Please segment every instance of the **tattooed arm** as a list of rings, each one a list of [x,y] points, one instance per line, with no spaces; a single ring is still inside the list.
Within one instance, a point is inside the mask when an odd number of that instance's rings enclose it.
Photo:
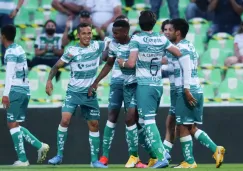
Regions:
[[[64,66],[65,62],[61,59],[60,58],[57,62],[52,68],[49,74],[48,79],[46,85],[46,93],[50,96],[52,93],[53,89],[52,80],[57,73],[59,68],[62,68]]]

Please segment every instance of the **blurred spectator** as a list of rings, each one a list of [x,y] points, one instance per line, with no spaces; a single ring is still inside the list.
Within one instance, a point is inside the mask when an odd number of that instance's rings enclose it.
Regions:
[[[45,24],[44,26],[45,32],[36,38],[35,45],[34,44],[35,50],[35,56],[31,62],[30,66],[31,68],[37,65],[42,64],[47,65],[51,67],[53,67],[58,60],[62,55],[64,51],[61,45],[62,41],[62,34],[57,34],[56,31],[56,25],[55,21],[51,20],[48,20]]]
[[[85,6],[86,0],[53,0],[52,3],[52,7],[56,9],[58,12],[56,17],[57,29],[57,33],[63,33],[65,28],[66,23],[68,19],[72,19],[72,23],[74,27],[78,27],[77,26],[79,23],[79,16],[78,16],[80,12],[81,11],[83,10]]]
[[[214,34],[220,32],[225,32],[231,34],[235,33],[238,29],[240,25],[241,21],[241,15],[243,11],[243,0],[211,0],[210,4],[209,5],[209,9],[210,11],[214,11],[214,16],[213,23],[208,32],[209,38]]]
[[[24,1],[25,0],[18,0],[18,3],[16,7],[15,5],[15,1],[13,0],[0,0],[0,29],[4,26],[8,24],[14,24],[14,18],[18,12],[22,5]],[[2,45],[1,48],[1,60],[3,66],[4,64],[4,56],[6,48]]]
[[[75,29],[71,28],[69,19],[66,24],[66,26],[62,39],[62,45],[64,46],[69,45],[73,45],[79,42],[79,38],[77,36],[77,29]],[[90,12],[86,10],[82,10],[80,14],[80,23],[85,23],[92,24],[92,20],[90,16]],[[105,35],[104,36],[104,32],[100,29],[93,26],[92,28],[93,40],[103,40]]]
[[[175,18],[179,18],[178,2],[179,4],[178,0],[167,0],[168,6],[169,6],[170,16],[171,19]],[[161,5],[163,2],[163,0],[150,0],[151,8],[151,9],[156,15],[158,20],[160,16],[160,12],[159,14]]]
[[[241,22],[241,25],[239,29],[237,34],[235,35],[234,44],[234,55],[236,56],[228,57],[225,61],[225,66],[229,67],[230,66],[237,63],[243,63],[243,22]]]
[[[194,18],[198,17],[203,18],[210,21],[213,20],[213,12],[208,10],[209,5],[211,0],[191,0],[191,1],[188,5],[186,11],[186,19],[189,20],[193,18]]]
[[[102,29],[110,35],[112,35],[112,26],[114,21],[118,16],[122,14],[122,5],[120,0],[88,0],[86,4],[87,4],[87,6],[91,12],[92,14],[92,21],[95,26]]]
[[[125,5],[128,7],[132,7],[134,4],[134,0],[125,0]]]

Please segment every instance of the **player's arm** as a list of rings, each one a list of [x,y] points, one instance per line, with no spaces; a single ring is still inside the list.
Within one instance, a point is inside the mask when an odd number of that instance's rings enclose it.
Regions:
[[[116,59],[114,56],[113,51],[109,49],[109,58],[108,56],[107,61],[106,63],[102,69],[98,76],[95,80],[94,82],[90,87],[88,91],[88,96],[92,96],[94,90],[95,92],[97,88],[100,81],[105,77],[106,77],[113,67]]]
[[[52,80],[57,73],[59,69],[63,67],[66,64],[64,63],[68,63],[72,60],[73,54],[74,52],[75,54],[75,50],[73,50],[73,47],[68,47],[70,48],[67,48],[65,52],[62,56],[52,68],[49,74],[48,79],[46,85],[46,93],[50,96],[52,92],[53,89]]]
[[[136,50],[132,51],[130,51],[130,53],[128,61],[124,62],[126,61],[120,61],[119,65],[121,66],[119,67],[126,68],[134,68],[135,67],[138,56],[138,51]]]
[[[52,80],[56,75],[59,69],[62,68],[65,64],[65,62],[61,59],[60,58],[57,62],[52,68],[49,74],[48,79],[46,85],[46,93],[50,96],[52,93],[53,89]]]
[[[131,39],[130,44],[129,42],[130,54],[128,60],[126,62],[122,59],[118,59],[119,66],[122,68],[133,68],[135,67],[138,56],[139,50],[139,44],[137,40],[137,36],[136,35],[132,35],[134,36]]]
[[[179,58],[179,63],[183,71],[183,78],[184,90],[186,97],[186,98],[188,102],[191,106],[195,106],[197,102],[195,98],[194,98],[190,92],[191,75],[191,69],[192,71],[191,64],[190,56],[191,55],[187,54]]]
[[[3,94],[2,103],[4,107],[4,108],[8,108],[10,104],[9,99],[8,97],[10,92],[12,81],[12,79],[15,73],[15,69],[17,58],[15,56],[7,55],[6,58],[7,58],[6,73],[5,84],[5,88]]]
[[[179,48],[172,44],[168,42],[167,46],[166,47],[167,50],[173,55],[177,57],[183,56],[182,55],[180,51]]]

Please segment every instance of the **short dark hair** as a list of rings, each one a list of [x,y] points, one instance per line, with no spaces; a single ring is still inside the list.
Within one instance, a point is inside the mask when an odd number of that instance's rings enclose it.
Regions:
[[[3,26],[1,30],[1,34],[5,36],[8,41],[14,41],[16,34],[16,27],[13,25],[10,24]]]
[[[44,29],[49,22],[50,22],[54,24],[56,27],[56,22],[54,20],[50,19],[46,21],[44,25]]]
[[[92,26],[90,24],[86,23],[81,23],[77,26],[77,30],[79,34],[80,33],[80,29],[85,27],[89,27],[92,28]]]
[[[153,28],[156,23],[156,16],[152,11],[146,10],[147,11],[143,11],[140,13],[139,22],[140,28],[144,31],[149,31],[153,29]]]
[[[164,33],[165,25],[170,24],[170,20],[168,19],[164,21],[163,20],[161,27],[161,29]]]
[[[124,20],[118,20],[113,23],[113,27],[120,27],[128,29],[130,28],[130,26],[128,22]]]
[[[170,24],[172,24],[174,29],[176,30],[174,31],[180,31],[181,33],[182,38],[185,38],[187,34],[189,29],[189,25],[187,21],[185,19],[179,18],[175,18],[177,19],[172,19],[170,22]]]
[[[120,20],[127,19],[128,21],[128,17],[124,15],[119,15],[115,20],[115,21]]]

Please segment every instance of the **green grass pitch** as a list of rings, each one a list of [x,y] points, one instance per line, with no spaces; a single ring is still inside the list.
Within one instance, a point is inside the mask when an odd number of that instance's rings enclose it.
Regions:
[[[102,170],[104,169],[100,169],[90,168],[89,165],[61,165],[57,166],[45,165],[33,165],[26,167],[22,168],[18,168],[10,166],[0,165],[0,171],[89,171]],[[223,164],[220,169],[216,169],[214,164],[198,164],[198,168],[196,168],[196,171],[239,171],[243,171],[243,164]],[[140,169],[136,169],[132,168],[130,169],[124,168],[124,165],[109,165],[108,171],[131,171],[138,170]],[[164,171],[175,170],[172,168],[165,168],[167,169],[163,169]],[[145,171],[152,170],[154,169],[148,168],[146,169],[142,169],[142,171]],[[173,164],[170,165],[173,166]]]

